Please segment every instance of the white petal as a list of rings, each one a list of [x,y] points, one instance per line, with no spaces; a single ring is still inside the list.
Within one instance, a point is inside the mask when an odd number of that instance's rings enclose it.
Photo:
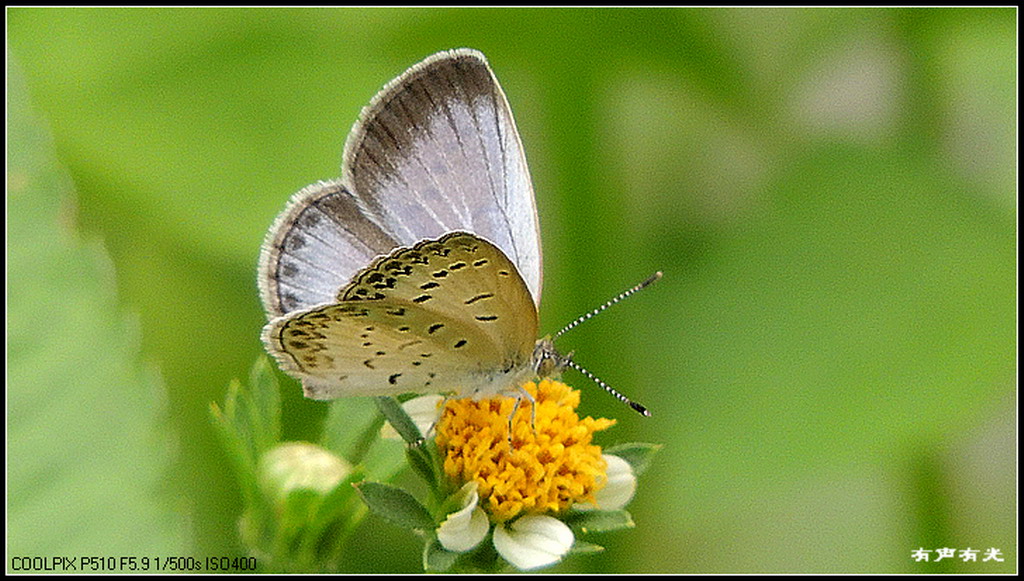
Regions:
[[[607,483],[595,493],[596,505],[592,503],[581,503],[574,505],[574,508],[585,510],[617,510],[625,507],[632,498],[636,489],[637,480],[631,465],[625,460],[617,456],[606,454],[602,455],[607,464]]]
[[[499,554],[507,561],[520,570],[534,569],[557,563],[571,548],[574,542],[574,536],[570,528],[556,518],[544,515],[528,515],[518,519],[509,526],[499,526],[495,528],[493,542]]]
[[[416,425],[421,435],[425,435],[436,423],[440,419],[441,407],[445,397],[440,395],[423,395],[409,400],[402,404],[403,409]],[[388,422],[381,427],[381,437],[387,439],[401,439],[398,433]]]
[[[437,537],[442,546],[447,550],[455,552],[465,552],[477,546],[485,537],[490,527],[486,513],[480,507],[473,507],[452,514],[437,528]]]
[[[457,552],[464,552],[470,550],[482,541],[489,528],[489,522],[486,514],[478,505],[479,498],[476,481],[471,481],[462,487],[460,491],[463,497],[460,510],[449,514],[445,521],[437,528],[437,536],[439,541],[446,550]]]

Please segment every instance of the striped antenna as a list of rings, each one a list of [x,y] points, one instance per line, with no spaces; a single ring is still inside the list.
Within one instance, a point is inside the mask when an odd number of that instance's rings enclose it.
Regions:
[[[552,337],[551,341],[624,299],[654,283],[662,277],[662,272],[658,271],[642,282],[618,295],[592,311],[580,317],[559,331]],[[568,366],[579,372],[597,384],[609,393],[641,414],[647,417],[651,416],[650,411],[642,405],[631,400],[619,392],[571,359],[572,353],[565,357],[558,356],[558,365],[563,366]]]
[[[641,414],[647,417],[651,416],[650,411],[642,405],[633,401],[613,388],[590,372],[566,356],[560,361],[565,365],[574,369],[581,373],[604,389],[609,393]]]
[[[644,281],[620,294],[594,310],[580,317],[563,328],[552,337],[552,340],[556,339],[563,334],[600,313],[615,304],[654,283],[662,277],[662,272],[658,271]]]

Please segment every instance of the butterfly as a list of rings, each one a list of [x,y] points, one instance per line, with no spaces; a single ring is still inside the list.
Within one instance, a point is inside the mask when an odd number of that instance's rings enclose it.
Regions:
[[[283,370],[300,380],[306,397],[324,400],[348,396],[447,392],[459,397],[513,393],[526,381],[555,374],[568,365],[590,374],[556,351],[550,338],[537,339],[542,280],[540,235],[535,199],[524,151],[507,99],[483,54],[472,49],[457,49],[432,55],[387,84],[362,111],[345,144],[341,179],[312,184],[294,195],[268,232],[261,251],[258,275],[261,298],[269,320],[261,335],[266,348]],[[645,413],[643,407],[631,402],[598,380],[606,389]]]

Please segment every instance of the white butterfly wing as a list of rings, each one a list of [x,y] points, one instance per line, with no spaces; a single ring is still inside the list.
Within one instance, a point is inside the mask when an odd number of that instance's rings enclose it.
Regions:
[[[358,271],[364,268],[377,256],[386,254],[398,245],[397,241],[366,216],[355,197],[339,182],[318,182],[296,193],[269,231],[262,247],[258,279],[263,303],[269,318],[313,306],[335,301],[339,290],[347,284]]]
[[[469,231],[497,245],[512,260],[526,284],[535,304],[539,304],[541,288],[541,252],[534,196],[522,147],[506,98],[482,54],[467,48],[435,54],[414,66],[386,86],[364,110],[346,142],[342,180],[313,184],[296,194],[268,232],[260,255],[259,278],[261,296],[269,318],[337,301],[339,291],[375,258],[424,239],[436,239],[452,231]]]
[[[541,249],[534,195],[522,145],[507,100],[484,55],[468,48],[438,53],[415,65],[383,88],[363,112],[346,143],[342,179],[362,202],[367,213],[403,246],[458,230],[470,232],[494,243],[514,262],[537,305],[541,295]]]

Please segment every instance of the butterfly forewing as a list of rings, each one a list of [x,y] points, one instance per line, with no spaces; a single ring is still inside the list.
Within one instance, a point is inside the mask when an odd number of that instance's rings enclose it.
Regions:
[[[264,341],[283,367],[301,378],[308,397],[327,399],[348,395],[373,395],[443,391],[464,394],[505,390],[532,370],[531,358],[537,330],[537,314],[528,290],[510,261],[495,245],[467,233],[453,233],[436,240],[428,240],[377,259],[341,291],[337,302],[276,319],[265,328]]]
[[[506,98],[485,59],[479,52],[464,49],[439,53],[421,62],[387,85],[364,111],[346,143],[343,167],[344,180],[364,203],[368,213],[402,244],[409,245],[426,238],[437,238],[451,231],[466,230],[493,242],[512,260],[528,287],[535,304],[539,304],[541,285],[541,255],[537,216],[529,174],[520,140]]]

